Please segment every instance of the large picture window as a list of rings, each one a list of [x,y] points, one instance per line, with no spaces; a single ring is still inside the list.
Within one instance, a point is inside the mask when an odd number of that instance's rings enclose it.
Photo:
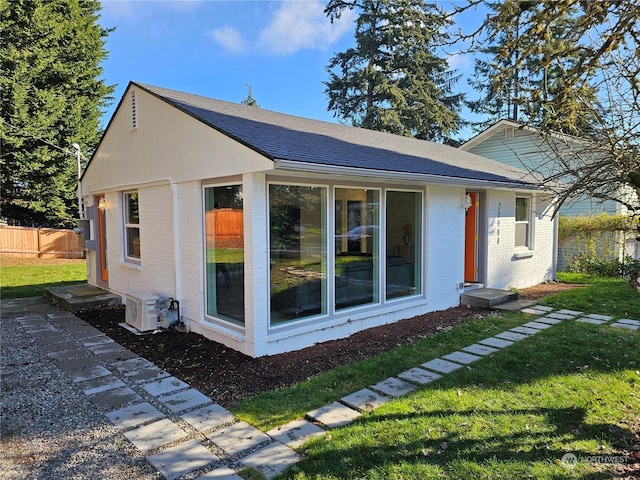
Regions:
[[[140,261],[140,236],[139,215],[138,192],[125,192],[123,195],[123,202],[124,210],[123,214],[124,222],[125,250],[125,257],[130,260],[136,261]]]
[[[379,244],[380,240],[379,229],[379,191],[370,189],[346,188],[335,188],[335,306],[337,310],[365,304],[375,303],[379,301]]]
[[[386,298],[391,299],[421,293],[421,264],[422,198],[421,192],[388,191],[386,197]]]
[[[206,187],[204,191],[205,217],[206,279],[206,310],[208,315],[223,319],[243,326],[245,319],[244,300],[244,264],[245,260],[244,247],[243,200],[241,185]]]
[[[530,215],[531,207],[530,203],[531,201],[530,197],[517,197],[516,200],[515,225],[515,247],[530,247]]]
[[[327,191],[326,187],[269,184],[270,269],[270,296],[271,324],[275,325],[297,319],[327,313],[327,298],[326,199]]]

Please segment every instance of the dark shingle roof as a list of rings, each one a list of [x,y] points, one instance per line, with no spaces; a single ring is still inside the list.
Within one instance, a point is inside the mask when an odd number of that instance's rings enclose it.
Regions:
[[[226,102],[196,95],[138,83],[132,83],[189,115],[273,160],[284,160],[309,164],[424,175],[533,186],[535,182],[526,172],[446,145],[370,130],[287,115],[259,108]]]

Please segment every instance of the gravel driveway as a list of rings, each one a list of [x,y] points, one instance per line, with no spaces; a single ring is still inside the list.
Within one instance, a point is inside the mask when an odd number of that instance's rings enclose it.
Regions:
[[[0,304],[0,371],[1,379],[0,402],[0,455],[2,465],[0,479],[74,479],[146,480],[162,478],[147,462],[144,457],[96,408],[68,377],[55,366],[15,319],[20,317],[36,315],[45,316],[49,313],[65,312],[40,298],[5,300]]]

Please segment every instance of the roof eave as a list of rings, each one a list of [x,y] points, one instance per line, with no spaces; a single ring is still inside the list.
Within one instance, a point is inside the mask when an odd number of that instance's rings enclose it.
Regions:
[[[296,171],[310,173],[358,176],[372,178],[383,178],[397,180],[405,180],[415,182],[455,186],[476,187],[499,187],[509,189],[516,189],[539,190],[540,186],[526,182],[487,180],[419,173],[392,171],[320,164],[281,159],[274,159],[274,169],[279,170]]]

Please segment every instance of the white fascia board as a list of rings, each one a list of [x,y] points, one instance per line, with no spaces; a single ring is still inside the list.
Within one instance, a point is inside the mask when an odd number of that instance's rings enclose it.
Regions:
[[[466,187],[479,187],[492,188],[499,187],[511,189],[540,190],[539,186],[531,184],[526,184],[510,181],[492,181],[426,174],[369,169],[340,166],[318,164],[276,159],[274,161],[275,170],[287,170],[299,172],[316,173],[332,175],[345,175],[375,178],[383,178],[446,185]]]

